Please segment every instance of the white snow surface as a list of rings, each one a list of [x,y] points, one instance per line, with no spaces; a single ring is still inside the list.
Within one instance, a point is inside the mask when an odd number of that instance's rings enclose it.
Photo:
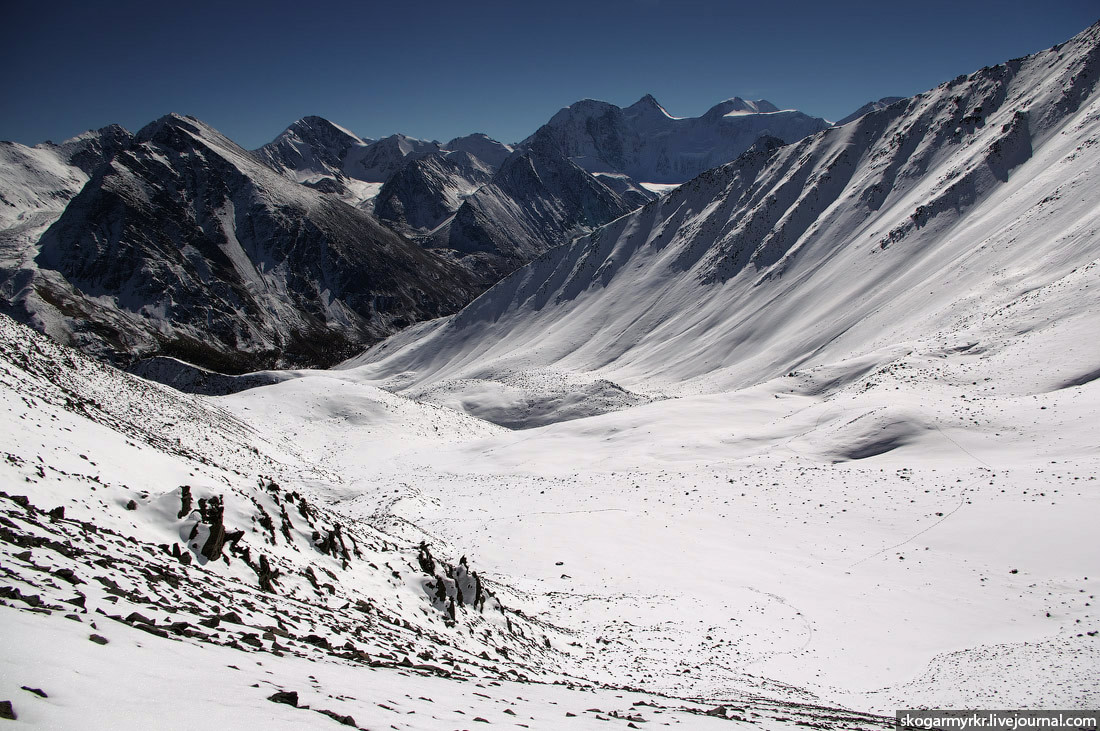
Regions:
[[[901,707],[1096,708],[1100,700],[1100,550],[1093,534],[1100,509],[1100,206],[1100,24],[1048,52],[980,71],[786,147],[768,143],[515,272],[456,316],[414,326],[331,372],[299,371],[278,383],[215,399],[187,396],[117,373],[0,317],[1,496],[0,693],[32,727],[191,728],[196,718],[233,728],[329,724],[317,711],[348,715],[362,728],[454,729],[501,723],[548,730],[645,722],[707,729],[744,721],[763,727],[884,728],[893,720],[832,711],[836,706],[889,715]],[[281,574],[273,592],[263,592],[245,558],[205,562],[195,547],[212,529],[180,508],[185,483],[197,497],[226,496],[226,528],[243,528],[252,564],[263,554]],[[455,568],[463,554],[494,595],[487,610],[461,605],[450,622],[425,582],[441,582],[451,599],[458,580],[418,569],[419,542]],[[363,554],[344,561],[320,548],[339,524]],[[304,710],[266,700],[275,690],[296,690]],[[278,519],[285,504],[293,525],[284,537]],[[295,510],[303,497],[314,508],[312,522]],[[186,566],[164,550],[182,543]],[[212,628],[197,622],[238,614]]]

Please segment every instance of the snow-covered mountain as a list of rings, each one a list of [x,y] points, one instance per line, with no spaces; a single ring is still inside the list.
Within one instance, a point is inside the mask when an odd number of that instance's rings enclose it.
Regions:
[[[319,181],[328,178],[336,181],[346,174],[346,168],[351,160],[357,159],[374,140],[361,138],[346,129],[319,116],[307,116],[293,123],[273,141],[254,151],[255,156],[299,182],[317,186]]]
[[[0,714],[34,727],[93,728],[298,727],[318,724],[432,730],[500,725],[552,730],[629,727],[891,729],[895,708],[1095,708],[1100,701],[1100,621],[1095,610],[1100,419],[1100,207],[1100,23],[1052,50],[984,69],[791,144],[764,136],[738,158],[521,267],[456,315],[414,325],[335,370],[185,375],[219,398],[189,395],[121,373],[0,316],[0,623]],[[358,235],[361,212],[273,170],[192,119],[170,117],[148,128],[95,175],[65,212],[126,201],[142,230],[177,231],[241,265],[285,214],[306,246],[311,225]],[[520,231],[534,211],[612,214],[600,182],[626,173],[587,174],[555,149],[512,153],[487,184],[466,197]],[[97,241],[120,242],[105,259],[156,243],[105,234],[73,251],[78,263]],[[252,228],[209,221],[227,200]],[[188,273],[189,261],[148,258],[147,269]],[[504,251],[492,240],[469,257]],[[256,273],[280,271],[268,253]]]
[[[496,170],[502,165],[504,161],[514,150],[512,146],[495,140],[482,133],[475,133],[453,139],[443,147],[447,150],[457,152],[464,152],[469,154]]]
[[[448,403],[470,406],[479,383],[505,381],[518,373],[554,369],[609,380],[631,391],[708,391],[745,386],[806,367],[874,352],[943,332],[962,340],[978,317],[988,319],[1028,291],[1054,283],[1095,258],[1097,239],[1091,233],[1098,211],[1088,191],[1096,173],[1096,34],[1095,27],[1063,47],[957,78],[931,91],[786,146],[774,139],[761,141],[735,162],[704,174],[665,197],[569,245],[551,251],[507,278],[457,315],[411,330],[373,349],[357,362],[411,393],[444,392]],[[548,399],[560,396],[560,387],[549,384]]]
[[[169,115],[141,129],[130,146],[101,167],[40,240],[33,264],[14,273],[6,285],[12,310],[63,342],[73,342],[94,353],[123,358],[162,353],[219,369],[238,370],[266,365],[322,362],[420,319],[435,317],[460,307],[476,290],[464,272],[386,229],[365,212],[281,176],[211,128],[192,118]]]
[[[47,142],[31,147],[11,142],[0,142],[0,238],[7,254],[14,253],[18,242],[25,244],[57,218],[71,199],[79,192],[95,168],[130,143],[131,134],[116,124],[96,131],[90,131],[59,144]]]
[[[603,101],[583,100],[561,110],[520,146],[538,143],[557,150],[591,173],[608,172],[625,174],[637,181],[656,183],[681,183],[709,169],[733,160],[762,136],[778,137],[786,142],[793,142],[827,127],[827,122],[794,110],[781,110],[765,100],[748,101],[735,97],[717,104],[698,118],[674,118],[651,95],[647,95],[625,109]]]

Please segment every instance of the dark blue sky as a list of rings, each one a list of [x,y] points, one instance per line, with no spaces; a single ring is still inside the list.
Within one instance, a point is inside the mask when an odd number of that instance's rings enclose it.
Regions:
[[[247,2],[38,2],[5,2],[0,25],[0,138],[28,143],[62,139],[115,121],[133,130],[170,111],[198,116],[250,149],[266,142],[301,115],[320,114],[364,136],[379,137],[395,132],[442,140],[479,130],[510,143],[527,136],[561,107],[588,96],[626,106],[649,91],[675,116],[695,116],[727,97],[765,98],[781,106],[836,120],[872,98],[919,93],[957,75],[1055,45],[1100,19],[1097,0],[962,0],[922,2],[623,0],[365,2],[316,0]]]

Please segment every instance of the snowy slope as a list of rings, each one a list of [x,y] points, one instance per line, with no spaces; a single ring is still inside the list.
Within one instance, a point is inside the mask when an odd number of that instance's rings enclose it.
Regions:
[[[681,183],[706,170],[731,161],[762,136],[774,136],[790,143],[827,127],[829,123],[794,110],[780,110],[767,101],[747,101],[737,97],[721,102],[697,118],[673,118],[650,94],[625,109],[602,101],[583,100],[561,110],[520,146],[538,143],[552,147],[590,172],[615,172],[625,174],[637,181],[656,183]]]
[[[666,721],[694,728],[723,728],[726,719],[751,717],[768,729],[809,722],[824,728],[886,728],[886,720],[860,713],[742,695],[688,700],[578,678],[595,648],[586,638],[508,607],[526,599],[485,578],[460,548],[383,508],[375,518],[347,514],[340,506],[361,497],[360,478],[413,452],[498,436],[503,430],[440,407],[426,406],[330,374],[301,372],[296,379],[218,401],[194,397],[118,372],[0,316],[0,402],[6,427],[0,431],[0,557],[0,619],[5,645],[0,657],[0,694],[21,722],[40,727],[104,729],[193,728],[196,716],[231,727],[297,728],[306,725],[451,729],[456,723],[521,723],[530,728],[600,728],[615,716],[622,722]],[[395,505],[421,494],[416,484],[391,483],[384,504]]]

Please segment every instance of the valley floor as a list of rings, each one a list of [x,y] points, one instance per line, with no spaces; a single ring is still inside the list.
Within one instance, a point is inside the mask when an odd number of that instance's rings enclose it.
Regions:
[[[356,429],[331,408],[332,378],[307,378],[228,398],[238,415],[302,404],[290,423],[313,423],[308,443],[327,467],[349,478],[329,499],[347,517],[370,520],[409,541],[441,540],[466,552],[489,579],[509,588],[511,604],[576,634],[581,648],[570,659],[570,672],[589,679],[681,696],[720,698],[758,696],[888,713],[899,707],[1090,707],[1100,701],[1100,626],[1093,597],[1100,592],[1100,551],[1092,538],[1098,513],[1096,383],[1028,395],[964,389],[958,379],[981,369],[986,355],[913,353],[887,362],[823,395],[814,386],[835,373],[826,368],[730,394],[688,397],[525,431],[501,433],[445,447],[386,438],[377,428]]]

